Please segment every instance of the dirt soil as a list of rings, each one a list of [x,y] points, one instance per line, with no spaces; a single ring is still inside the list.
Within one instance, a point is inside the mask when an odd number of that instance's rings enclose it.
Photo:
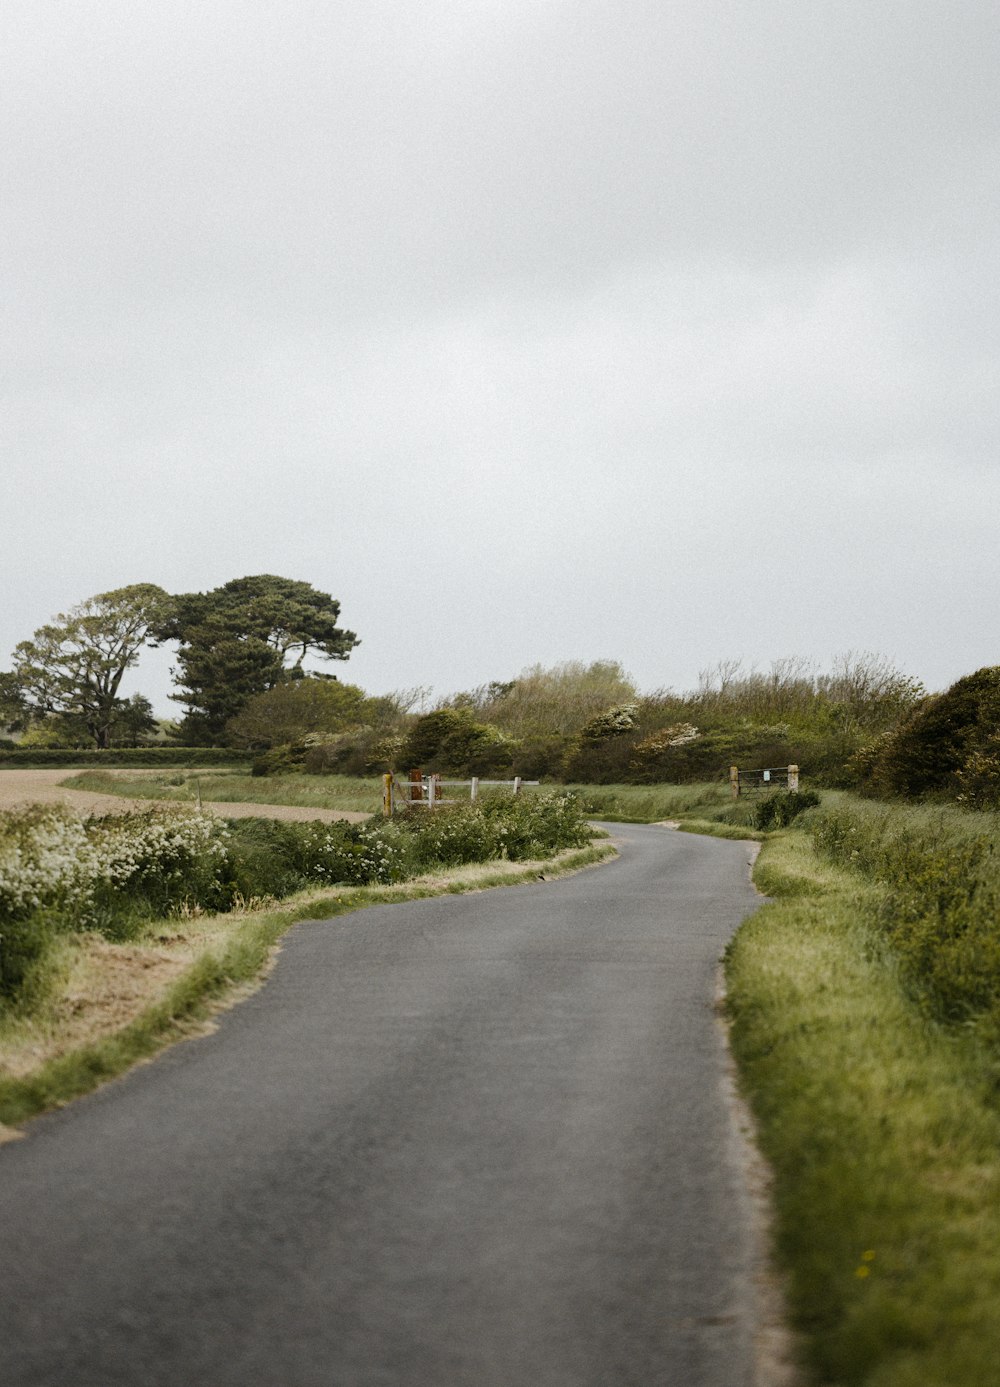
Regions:
[[[0,810],[33,803],[64,804],[84,814],[104,815],[162,806],[177,808],[191,807],[168,800],[132,799],[61,787],[59,783],[74,774],[73,770],[57,769],[0,769]],[[362,821],[371,816],[357,811],[239,802],[206,802],[201,807],[222,817],[234,818],[249,817],[304,821],[322,820],[328,822],[336,820]]]

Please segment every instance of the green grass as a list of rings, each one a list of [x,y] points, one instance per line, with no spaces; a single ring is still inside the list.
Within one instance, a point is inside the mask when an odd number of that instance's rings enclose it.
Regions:
[[[62,784],[71,788],[138,798],[159,798],[195,803],[199,788],[203,801],[285,804],[313,808],[348,809],[374,813],[382,807],[382,778],[358,778],[296,774],[254,777],[246,769],[213,773],[176,770],[135,775],[128,772],[88,772],[70,777]],[[689,816],[712,822],[718,814],[732,815],[735,810],[728,785],[717,782],[689,785],[572,785],[565,787],[580,795],[587,814],[610,821],[649,822]],[[739,808],[745,810],[749,802],[744,800]]]
[[[686,785],[660,784],[642,786],[623,784],[601,785],[573,784],[566,787],[579,794],[587,814],[613,822],[654,822],[691,816],[705,820],[713,819],[716,813],[733,807],[729,783],[706,782]]]
[[[878,920],[886,892],[816,855],[807,832],[788,829],[765,842],[754,876],[759,888],[776,897],[741,928],[727,953],[726,968],[732,1045],[775,1179],[776,1252],[788,1275],[789,1302],[814,1381],[856,1387],[987,1387],[1000,1383],[1000,1127],[994,1080],[994,1056],[967,1031],[943,1029],[913,1003]]]
[[[40,1066],[27,1077],[0,1078],[0,1124],[14,1124],[83,1095],[171,1043],[187,1036],[235,986],[258,979],[275,944],[292,925],[303,920],[327,920],[371,906],[515,885],[538,880],[542,872],[547,880],[599,863],[617,854],[609,842],[596,842],[588,847],[568,850],[547,861],[521,864],[485,863],[447,869],[406,884],[303,892],[264,913],[225,918],[225,943],[211,947],[170,987],[161,1000],[145,1010],[137,1019],[114,1034]],[[151,922],[146,933],[153,939],[165,922]]]
[[[202,801],[264,803],[376,813],[382,807],[382,782],[380,777],[313,776],[297,773],[254,778],[248,770],[206,772],[175,770],[134,774],[127,772],[86,772],[61,781],[66,787],[134,798],[166,799],[194,804],[200,791]],[[587,815],[613,822],[657,822],[669,819],[682,820],[688,831],[710,833],[725,837],[756,837],[753,832],[730,832],[749,826],[754,800],[749,796],[734,804],[728,782],[706,782],[687,785],[605,785],[572,784],[565,787],[579,795]]]
[[[180,770],[138,774],[123,772],[87,772],[67,778],[62,784],[69,788],[133,798],[163,799],[194,804],[200,795],[202,801],[274,804],[348,810],[376,814],[382,807],[382,782],[380,777],[360,778],[295,774],[255,777],[247,770],[205,772]]]

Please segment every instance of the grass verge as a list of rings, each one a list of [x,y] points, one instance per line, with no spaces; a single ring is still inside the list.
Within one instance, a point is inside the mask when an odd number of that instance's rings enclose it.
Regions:
[[[169,1044],[195,1033],[212,1011],[241,995],[240,987],[260,979],[281,936],[298,920],[334,918],[369,906],[508,886],[561,876],[599,863],[616,854],[607,840],[536,862],[488,862],[438,870],[404,884],[306,891],[268,908],[244,914],[229,913],[196,922],[189,930],[176,920],[154,922],[147,932],[147,960],[161,958],[172,941],[189,947],[195,939],[194,960],[124,1024],[118,1012],[110,1030],[39,1061],[24,1073],[13,1072],[26,1052],[44,1053],[46,1046],[60,1050],[58,998],[53,1000],[46,1015],[8,1021],[0,1033],[0,1124],[14,1124],[85,1094]],[[73,991],[72,966],[63,956],[63,995]],[[129,946],[139,970],[145,966],[141,948]],[[87,1000],[75,994],[70,999],[75,1008]]]
[[[877,923],[883,890],[816,856],[807,833],[790,830],[769,837],[754,873],[759,888],[776,898],[743,925],[727,952],[726,970],[731,1037],[744,1091],[756,1116],[761,1146],[774,1171],[775,1249],[788,1278],[788,1302],[814,1381],[850,1387],[984,1387],[1000,1383],[1000,1129],[992,1057],[970,1032],[944,1030],[921,1012],[901,982],[896,962]]]

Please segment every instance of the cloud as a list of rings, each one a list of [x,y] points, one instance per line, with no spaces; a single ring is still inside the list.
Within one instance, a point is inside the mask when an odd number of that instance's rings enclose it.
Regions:
[[[998,101],[993,70],[999,16],[983,2],[947,11],[924,0],[870,6],[497,0],[150,6],[15,0],[4,12],[5,235],[15,271],[2,321],[4,484],[2,649],[87,594],[143,578],[185,591],[251,572],[282,571],[334,592],[365,642],[350,666],[363,681],[455,687],[560,658],[620,657],[647,683],[686,682],[715,657],[881,647],[933,682],[994,656],[964,594],[997,589],[989,517],[995,513]]]

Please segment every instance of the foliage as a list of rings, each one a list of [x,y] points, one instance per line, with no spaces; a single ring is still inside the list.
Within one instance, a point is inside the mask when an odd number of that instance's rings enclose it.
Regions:
[[[418,768],[428,771],[440,771],[458,775],[485,775],[511,769],[513,746],[511,739],[495,726],[478,722],[470,709],[443,707],[416,719],[399,753],[405,768]]]
[[[580,730],[579,736],[584,743],[602,743],[626,735],[635,729],[640,704],[634,702],[610,706],[586,722]]]
[[[180,691],[170,696],[188,708],[180,729],[183,739],[203,744],[221,741],[228,721],[238,715],[252,697],[274,688],[286,679],[302,678],[307,654],[330,660],[346,660],[358,641],[354,633],[338,627],[340,603],[304,582],[266,574],[233,580],[209,592],[175,596],[170,612],[155,630],[159,642],[179,642],[176,680]]]
[[[12,999],[26,988],[52,934],[65,929],[99,929],[113,939],[131,936],[142,919],[164,914],[189,896],[215,903],[221,887],[219,867],[226,854],[223,824],[207,817],[154,811],[87,820],[62,807],[34,806],[0,815],[0,998]]]
[[[638,696],[635,685],[617,662],[604,660],[586,664],[571,660],[545,669],[539,664],[525,670],[513,681],[492,683],[457,698],[454,702],[470,709],[480,720],[493,724],[514,738],[568,737],[577,734],[584,724],[613,705],[628,704]]]
[[[915,797],[931,794],[963,797],[977,807],[1000,804],[1000,778],[996,761],[1000,748],[1000,666],[984,668],[955,682],[946,692],[923,701],[898,728],[863,750],[854,762],[863,787],[874,793]]]
[[[359,687],[329,679],[305,677],[282,683],[269,690],[253,696],[226,727],[226,741],[234,746],[255,750],[262,750],[299,741],[311,734],[333,734],[365,722],[369,701]]]
[[[601,783],[633,780],[638,783],[691,782],[727,774],[730,764],[759,767],[799,764],[807,774],[831,785],[849,783],[847,763],[862,743],[896,722],[921,696],[921,687],[879,657],[847,655],[836,661],[830,674],[819,673],[805,660],[776,661],[768,674],[744,670],[738,661],[725,662],[702,676],[698,690],[682,695],[666,689],[639,698],[632,728],[611,739],[580,736],[563,763],[566,778]]]
[[[884,890],[878,921],[911,987],[929,1012],[942,1021],[964,1021],[978,1017],[1000,1035],[1000,855],[996,851],[998,822],[995,816],[954,809],[886,808],[855,802],[821,812],[812,825],[816,850],[833,863],[852,869]]]
[[[82,745],[74,731],[65,729],[65,720],[57,716],[53,716],[33,721],[22,735],[18,745],[24,750],[64,748],[69,749]]]
[[[119,703],[115,715],[111,730],[111,746],[136,748],[158,731],[158,723],[151,702],[146,696],[137,693]]]
[[[251,820],[224,821],[198,812],[158,809],[86,820],[66,809],[40,806],[0,814],[0,1001],[26,1000],[49,943],[60,932],[93,928],[113,939],[133,938],[143,922],[188,905],[220,910],[251,896],[281,896],[310,885],[340,883],[360,885],[403,881],[431,867],[474,861],[544,859],[560,849],[588,844],[592,835],[573,795],[500,797],[432,813],[419,810],[388,821],[376,816],[364,822],[298,823]]]
[[[964,765],[955,772],[955,781],[958,791],[956,799],[974,810],[1000,809],[1000,733],[987,737],[978,748],[967,755]]]
[[[820,796],[813,791],[798,791],[780,790],[760,797],[752,804],[750,822],[752,826],[760,830],[768,831],[786,827],[801,813],[820,804]]]
[[[0,671],[0,731],[22,731],[30,721],[31,711],[22,686],[17,676],[13,671],[7,672]]]
[[[109,747],[115,721],[123,709],[117,693],[126,671],[134,665],[154,626],[163,620],[171,602],[163,590],[151,584],[138,584],[93,596],[35,632],[32,640],[19,643],[14,652],[14,678],[34,716],[56,713],[80,719],[97,748]]]

